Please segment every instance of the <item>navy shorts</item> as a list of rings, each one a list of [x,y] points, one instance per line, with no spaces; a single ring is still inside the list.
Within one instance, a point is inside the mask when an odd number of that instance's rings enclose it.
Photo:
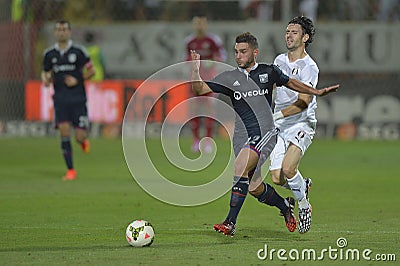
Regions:
[[[234,150],[236,158],[240,151],[240,150],[244,148],[249,148],[256,152],[259,156],[259,160],[257,166],[256,171],[260,169],[270,155],[275,146],[277,142],[277,136],[280,129],[274,129],[266,132],[262,135],[258,134],[251,134],[248,136],[234,136],[233,145]]]
[[[75,128],[79,128],[87,130],[89,128],[89,124],[87,108],[86,103],[58,103],[54,105],[55,115],[55,127],[57,128],[60,123],[66,122],[70,122]]]

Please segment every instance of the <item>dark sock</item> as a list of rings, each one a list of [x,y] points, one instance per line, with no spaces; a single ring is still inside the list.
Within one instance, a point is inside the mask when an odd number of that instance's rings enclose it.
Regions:
[[[264,192],[260,195],[257,197],[259,202],[261,202],[271,206],[275,206],[280,209],[281,212],[284,213],[288,210],[288,205],[287,201],[278,194],[273,187],[268,184],[264,183]]]
[[[73,169],[72,151],[72,147],[71,145],[70,138],[66,137],[63,137],[61,140],[61,147],[64,159],[68,169]]]
[[[245,199],[248,192],[249,182],[248,178],[242,177],[241,176],[238,182],[232,187],[230,203],[230,210],[228,215],[226,219],[226,221],[236,223],[236,220],[238,216],[240,210],[243,204]],[[236,181],[239,177],[235,177]]]

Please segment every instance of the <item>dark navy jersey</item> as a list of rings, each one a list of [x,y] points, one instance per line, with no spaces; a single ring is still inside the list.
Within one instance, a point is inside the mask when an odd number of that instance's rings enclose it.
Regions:
[[[266,64],[256,64],[248,74],[246,70],[239,68],[223,72],[210,81],[206,82],[213,92],[225,94],[231,99],[232,105],[236,113],[235,134],[242,132],[246,130],[248,135],[262,135],[266,132],[275,128],[271,110],[272,94],[274,85],[281,86],[285,84],[289,81],[289,77],[282,72],[277,66]]]
[[[44,52],[43,63],[43,69],[45,72],[52,70],[54,90],[53,100],[55,104],[60,102],[69,103],[86,102],[86,94],[84,85],[83,70],[85,65],[90,62],[90,58],[84,47],[74,44],[70,41],[67,49],[63,51],[58,48],[57,44],[49,48]],[[66,75],[70,75],[74,77],[78,80],[78,84],[73,87],[67,87],[64,80]]]

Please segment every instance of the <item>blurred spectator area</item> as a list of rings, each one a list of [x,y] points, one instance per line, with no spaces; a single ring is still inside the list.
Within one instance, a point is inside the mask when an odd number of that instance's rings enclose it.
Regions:
[[[332,136],[336,125],[349,122],[364,129],[371,123],[375,123],[369,130],[377,132],[387,124],[388,131],[393,129],[391,123],[395,123],[396,138],[400,137],[400,126],[398,115],[400,108],[400,80],[397,47],[399,40],[398,28],[400,15],[400,0],[238,0],[234,1],[142,0],[0,0],[0,59],[5,63],[0,66],[0,134],[2,121],[25,120],[24,91],[26,81],[40,79],[43,50],[54,42],[52,31],[56,20],[63,19],[71,21],[74,40],[81,44],[86,30],[91,30],[97,34],[98,45],[102,48],[109,79],[144,79],[160,68],[180,61],[184,36],[191,31],[190,19],[195,15],[206,15],[210,20],[211,31],[221,35],[228,51],[237,33],[244,30],[249,30],[259,36],[262,57],[260,61],[271,61],[277,53],[284,51],[283,30],[289,20],[295,16],[304,15],[312,18],[316,24],[318,37],[310,48],[310,53],[316,58],[321,70],[320,87],[340,82],[342,88],[340,94],[321,99],[319,103],[319,128],[324,130],[326,136]],[[234,64],[232,49],[227,63]],[[351,107],[351,111],[347,111],[347,107]]]
[[[154,20],[177,21],[187,21],[194,15],[202,14],[207,16],[212,20],[245,20],[276,21],[289,19],[293,16],[302,14],[311,17],[315,20],[330,21],[356,21],[365,20],[398,21],[400,16],[400,0],[280,0],[239,0],[233,1],[229,0],[205,1],[177,0],[168,1],[163,0],[52,0],[0,0],[1,7],[0,16],[0,21],[28,21],[33,22],[52,21],[62,18],[75,22],[89,22],[132,21]]]

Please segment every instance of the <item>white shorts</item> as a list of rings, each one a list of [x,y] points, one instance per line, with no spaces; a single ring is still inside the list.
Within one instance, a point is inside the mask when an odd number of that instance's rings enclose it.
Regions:
[[[282,131],[278,134],[278,138],[277,143],[275,147],[270,156],[271,164],[269,169],[272,170],[280,169],[282,167],[282,163],[289,144],[292,143],[301,149],[303,155],[311,144],[313,138],[315,134],[315,130],[306,123],[300,123],[293,126]]]

